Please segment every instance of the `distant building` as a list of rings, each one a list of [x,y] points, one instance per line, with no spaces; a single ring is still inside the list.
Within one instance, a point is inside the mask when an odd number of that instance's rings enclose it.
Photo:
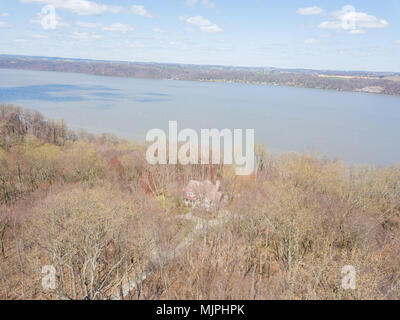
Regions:
[[[195,207],[200,207],[209,210],[214,209],[218,209],[222,198],[222,194],[219,190],[220,186],[219,180],[215,185],[211,182],[207,180],[202,182],[203,181],[199,181],[191,180],[187,186],[184,191],[183,200],[184,204],[188,206]]]

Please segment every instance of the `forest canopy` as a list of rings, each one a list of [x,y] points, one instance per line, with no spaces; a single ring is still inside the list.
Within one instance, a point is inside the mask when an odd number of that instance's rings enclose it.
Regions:
[[[262,145],[256,148],[258,163],[257,175],[247,178],[235,176],[233,168],[226,166],[149,166],[145,159],[146,145],[118,138],[113,134],[94,135],[81,130],[74,132],[69,130],[65,122],[49,120],[39,113],[8,105],[0,105],[0,299],[306,299],[399,299],[400,289],[400,167],[349,166],[337,161],[301,154],[270,155]],[[190,180],[219,180],[227,200],[214,212],[198,209],[186,209],[182,202],[182,191]],[[342,286],[341,269],[349,264],[357,270],[357,286],[355,290],[345,290]],[[52,265],[56,272],[56,286],[50,290],[42,286],[43,266]]]

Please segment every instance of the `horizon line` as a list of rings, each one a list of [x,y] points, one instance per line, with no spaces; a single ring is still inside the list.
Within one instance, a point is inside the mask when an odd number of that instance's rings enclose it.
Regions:
[[[57,59],[62,60],[79,60],[100,62],[121,63],[137,63],[150,64],[173,65],[195,66],[214,67],[224,67],[250,69],[264,69],[287,70],[302,71],[337,72],[352,72],[373,73],[377,73],[400,74],[400,71],[385,71],[367,70],[345,69],[317,69],[300,67],[292,68],[283,67],[263,66],[254,66],[234,65],[212,64],[203,64],[172,62],[141,61],[125,60],[111,60],[105,59],[83,58],[62,57],[58,56],[25,55],[19,54],[5,54],[1,53],[0,57],[8,56],[13,57],[41,58]]]

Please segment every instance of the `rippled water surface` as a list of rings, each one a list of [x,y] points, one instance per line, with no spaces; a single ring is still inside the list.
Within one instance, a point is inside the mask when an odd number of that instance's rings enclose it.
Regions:
[[[177,120],[180,129],[191,128],[198,130],[202,128],[255,128],[257,142],[265,143],[269,149],[275,152],[289,151],[304,152],[315,152],[329,157],[357,163],[367,162],[382,165],[400,162],[400,97],[298,88],[216,83],[134,79],[95,76],[67,73],[45,72],[0,69],[0,102],[11,103],[40,111],[48,117],[56,119],[64,118],[72,128],[84,128],[96,133],[113,132],[125,137],[144,140],[147,131],[153,128],[167,129],[169,120]]]

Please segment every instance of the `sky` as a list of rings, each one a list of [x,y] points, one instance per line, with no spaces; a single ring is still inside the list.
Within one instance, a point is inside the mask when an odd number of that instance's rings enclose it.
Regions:
[[[400,0],[349,0],[343,1],[273,0],[70,0],[0,0],[0,54],[10,54],[108,60],[246,66],[343,70],[355,70],[400,72]]]

